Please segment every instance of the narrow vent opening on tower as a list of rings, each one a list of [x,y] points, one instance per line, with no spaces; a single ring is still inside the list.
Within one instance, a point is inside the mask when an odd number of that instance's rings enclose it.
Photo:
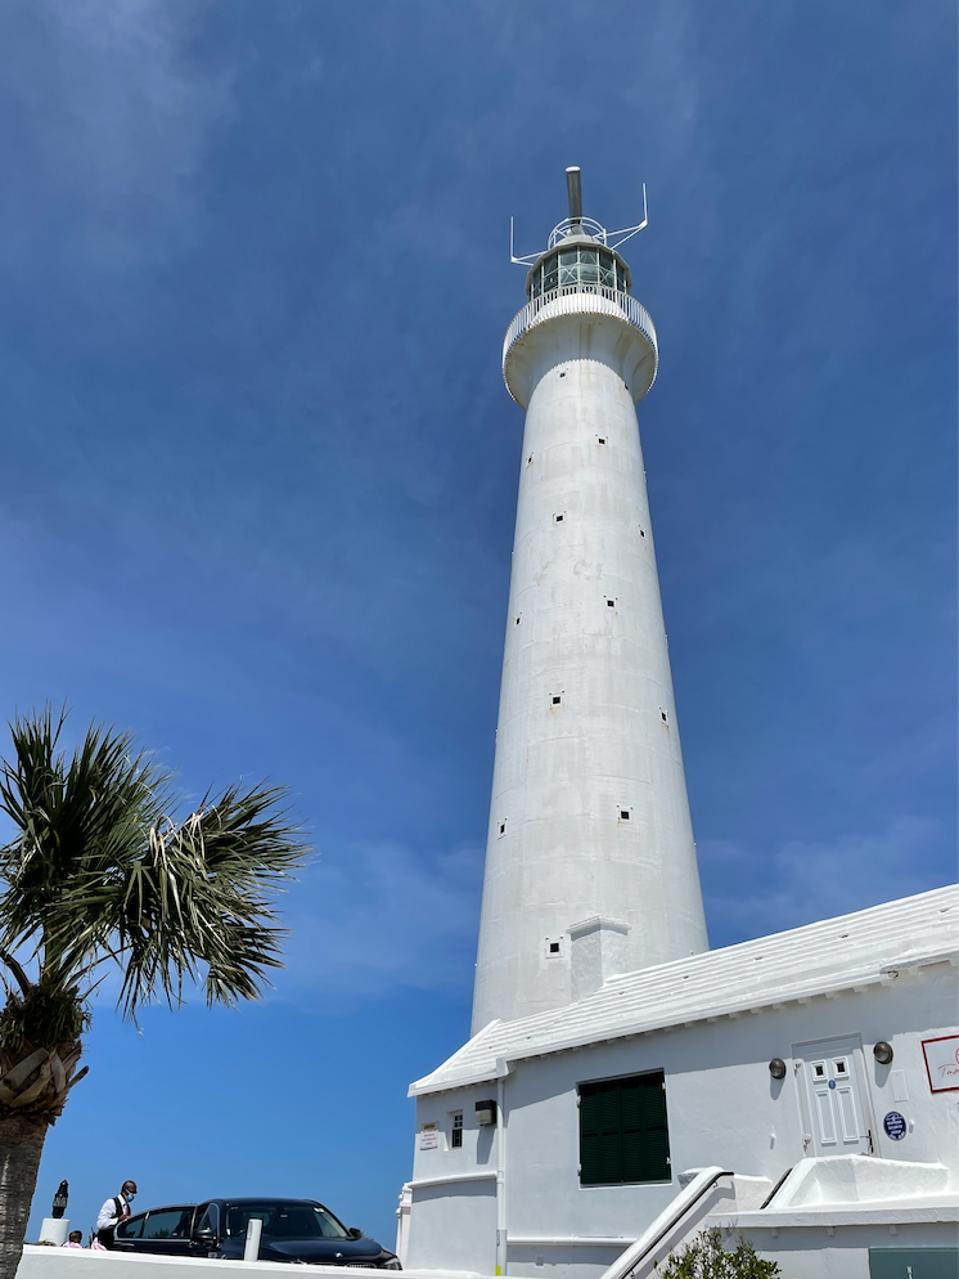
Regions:
[[[502,819],[498,826],[498,835],[501,837],[505,835],[507,830],[507,819]]]
[[[565,513],[557,513],[553,516],[554,522],[558,524],[563,522],[565,517]]]
[[[566,371],[562,371],[558,374],[560,378],[565,378],[566,376]]]
[[[598,445],[606,445],[607,441],[606,437],[602,436],[596,436]]]
[[[534,454],[530,454],[526,460],[526,465],[528,466],[532,464],[534,458]]]
[[[641,538],[646,538],[646,532],[645,528],[641,527],[640,526],[639,531]]]
[[[669,721],[668,712],[664,709],[660,707],[660,714],[661,720],[663,724],[668,725]]]
[[[520,625],[522,616],[522,614],[516,614],[514,621],[514,625]]]

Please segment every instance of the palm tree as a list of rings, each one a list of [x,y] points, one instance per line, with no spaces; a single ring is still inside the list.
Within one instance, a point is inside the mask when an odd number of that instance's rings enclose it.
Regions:
[[[6,999],[0,1013],[0,1279],[15,1279],[45,1136],[87,1068],[79,1067],[91,993],[113,967],[121,976],[117,1007],[128,1018],[152,1000],[176,1007],[187,990],[203,986],[207,1003],[233,1004],[259,995],[268,971],[281,965],[273,895],[306,855],[297,833],[278,806],[284,792],[271,786],[231,787],[206,797],[184,820],[171,818],[171,777],[135,748],[129,734],[92,726],[69,759],[59,746],[65,716],[46,711],[11,723],[12,757],[0,762],[0,810],[13,821],[13,838],[0,848],[0,975]]]

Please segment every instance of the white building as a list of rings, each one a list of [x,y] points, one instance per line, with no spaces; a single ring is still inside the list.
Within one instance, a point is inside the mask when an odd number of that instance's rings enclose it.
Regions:
[[[545,254],[526,258],[528,302],[512,322],[504,346],[504,377],[514,399],[527,408],[474,999],[473,1039],[411,1090],[418,1108],[413,1176],[400,1197],[398,1251],[409,1268],[614,1279],[652,1274],[655,1262],[707,1224],[749,1237],[763,1255],[779,1258],[788,1279],[954,1279],[959,1272],[959,982],[959,890],[947,888],[728,948],[709,952],[682,765],[634,403],[651,387],[659,357],[653,322],[630,294],[630,272],[614,247],[645,224],[611,235],[581,213],[578,170],[569,170],[570,217],[552,231]]]
[[[405,1197],[405,1263],[413,1267],[446,1267],[494,1273],[598,1276],[664,1212],[667,1219],[689,1171],[708,1167],[730,1171],[666,1233],[665,1246],[700,1228],[708,1212],[751,1237],[764,1255],[811,1252],[814,1263],[802,1270],[791,1255],[790,1279],[831,1273],[852,1279],[869,1274],[862,1236],[873,1249],[955,1245],[959,1205],[959,1032],[956,1028],[956,961],[959,890],[947,888],[791,931],[612,978],[599,991],[558,1011],[489,1025],[443,1065],[410,1088],[417,1101],[417,1137],[412,1180]],[[826,1238],[846,1268],[825,1270],[821,1251]],[[768,1208],[759,1207],[792,1169]],[[834,1182],[823,1182],[823,1165],[833,1168]]]

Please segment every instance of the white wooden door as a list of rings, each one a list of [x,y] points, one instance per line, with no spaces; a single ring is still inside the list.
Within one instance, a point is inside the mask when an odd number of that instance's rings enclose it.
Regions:
[[[806,1131],[804,1135],[804,1153],[811,1155],[873,1154],[873,1144],[868,1117],[861,1047],[857,1039],[840,1039],[798,1045],[795,1050],[798,1071],[802,1074]]]

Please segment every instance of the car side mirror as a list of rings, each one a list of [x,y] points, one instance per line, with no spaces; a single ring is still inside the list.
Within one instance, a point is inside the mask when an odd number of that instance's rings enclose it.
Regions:
[[[210,1227],[204,1227],[193,1231],[192,1240],[199,1243],[205,1243],[214,1242],[216,1238],[216,1232]]]
[[[348,1228],[348,1232],[349,1239],[357,1240],[363,1238],[363,1230],[355,1226]]]

